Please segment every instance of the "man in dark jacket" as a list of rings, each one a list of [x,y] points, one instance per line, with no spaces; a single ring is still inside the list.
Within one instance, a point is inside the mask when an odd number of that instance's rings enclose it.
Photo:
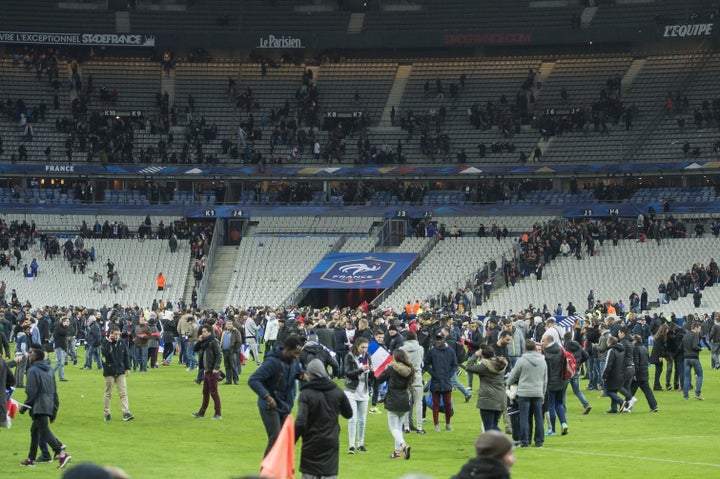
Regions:
[[[625,354],[624,347],[614,336],[609,336],[607,340],[608,350],[606,363],[602,375],[607,395],[611,398],[611,408],[607,413],[618,414],[618,405],[622,406],[625,402],[618,396],[618,392],[622,386],[624,381],[625,362],[624,358]]]
[[[210,396],[212,396],[214,405],[214,420],[222,419],[221,412],[221,403],[217,387],[220,368],[220,363],[222,356],[218,340],[213,335],[213,327],[209,324],[203,324],[201,329],[200,338],[195,346],[195,350],[198,351],[200,360],[199,368],[204,371],[203,376],[203,399],[201,407],[197,412],[191,414],[197,418],[203,418],[209,403]]]
[[[93,357],[96,361],[97,369],[102,369],[102,361],[100,355],[100,350],[102,335],[99,325],[97,323],[96,316],[92,315],[88,317],[88,324],[89,322],[86,344],[86,360],[83,369],[88,370],[92,368]]]
[[[623,326],[618,329],[617,336],[620,344],[622,344],[624,348],[624,363],[625,367],[623,384],[619,391],[625,398],[625,403],[622,408],[621,412],[631,412],[633,406],[637,403],[637,399],[631,392],[631,386],[633,378],[635,375],[634,346],[629,335],[629,331],[627,327]]]
[[[270,451],[277,437],[286,418],[290,413],[294,403],[295,393],[295,382],[298,378],[302,381],[306,380],[303,368],[298,360],[301,350],[301,341],[296,335],[290,335],[285,340],[282,346],[278,346],[269,352],[261,365],[251,376],[248,381],[248,385],[258,396],[258,408],[268,437],[268,441],[264,455]]]
[[[313,359],[308,363],[307,370],[308,381],[301,385],[298,400],[298,410],[295,422],[295,439],[303,438],[300,464],[299,468],[303,476],[318,477],[337,477],[338,473],[339,453],[339,437],[340,429],[338,421],[339,414],[348,419],[352,418],[353,413],[349,400],[344,393],[328,376],[325,364],[319,359]]]
[[[430,384],[430,389],[432,396],[432,403],[434,427],[436,432],[440,432],[439,417],[439,408],[440,398],[442,397],[444,404],[445,412],[446,430],[452,431],[453,429],[450,423],[452,413],[451,396],[453,384],[453,377],[457,370],[458,366],[457,357],[455,351],[448,347],[447,341],[441,332],[436,335],[436,345],[428,351],[424,362],[426,371],[428,371],[431,377]]]
[[[103,366],[103,375],[105,379],[104,412],[105,421],[107,422],[111,420],[110,408],[113,385],[117,388],[123,415],[123,420],[127,422],[135,418],[130,412],[127,393],[126,379],[130,371],[130,360],[128,348],[126,342],[120,339],[121,332],[118,326],[112,326],[107,337],[103,342],[102,347],[102,355],[104,359]]]
[[[631,386],[631,394],[634,396],[638,388],[642,390],[645,397],[652,412],[658,412],[658,405],[652,389],[649,385],[649,377],[648,373],[649,355],[647,348],[645,347],[643,337],[639,335],[633,335],[634,351],[635,374]]]
[[[581,365],[587,361],[589,357],[588,352],[577,342],[572,339],[572,332],[566,332],[564,336],[564,346],[566,350],[573,354],[576,362],[577,370],[574,376],[569,380],[574,394],[580,401],[583,407],[583,414],[585,415],[589,413],[591,409],[591,406],[581,391],[579,385],[579,380],[581,368]]]
[[[239,355],[240,348],[244,342],[240,332],[234,325],[232,318],[227,318],[221,336],[220,342],[226,375],[226,379],[225,384],[239,384],[239,374],[240,370]]]
[[[314,359],[319,359],[326,367],[330,367],[332,372],[332,377],[337,377],[339,370],[339,365],[337,360],[333,357],[335,353],[330,350],[320,343],[314,330],[311,330],[307,340],[304,344],[301,351],[299,359],[303,367],[307,369],[308,364]]]
[[[689,398],[689,392],[692,382],[692,373],[694,369],[696,376],[695,399],[700,400],[704,400],[701,394],[703,379],[703,371],[701,363],[699,359],[699,353],[702,349],[700,345],[700,338],[701,322],[693,322],[691,331],[685,334],[682,340],[681,347],[684,357],[684,377],[682,381],[682,387],[684,400]]]
[[[562,349],[551,333],[547,332],[542,336],[542,341],[547,367],[548,386],[547,387],[549,402],[549,430],[544,434],[547,436],[555,435],[555,422],[556,414],[561,423],[562,435],[568,435],[568,427],[566,415],[565,398],[565,391],[567,387],[567,380],[562,377],[563,357]]]
[[[35,467],[35,460],[40,439],[44,439],[55,453],[55,458],[59,461],[58,468],[64,468],[72,458],[65,452],[66,446],[61,443],[50,430],[49,423],[54,423],[59,407],[59,398],[57,393],[55,379],[49,365],[45,360],[44,350],[38,345],[33,345],[30,350],[29,358],[30,366],[27,373],[26,393],[27,397],[19,412],[23,415],[28,409],[32,418],[30,450],[27,459],[21,462],[22,467]]]
[[[56,364],[53,369],[53,373],[58,372],[59,381],[67,381],[64,372],[64,367],[66,359],[67,343],[67,339],[70,321],[69,316],[65,316],[56,324],[53,332],[53,336],[55,345],[55,354]]]

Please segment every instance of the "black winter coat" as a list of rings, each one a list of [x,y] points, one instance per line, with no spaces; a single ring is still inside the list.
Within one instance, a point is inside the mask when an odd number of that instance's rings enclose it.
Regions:
[[[410,403],[409,388],[413,382],[414,376],[411,368],[401,363],[394,362],[389,365],[377,379],[377,384],[383,384],[381,383],[388,380],[387,391],[385,398],[385,409],[391,412],[398,413],[404,413],[410,411]]]
[[[349,420],[352,416],[352,409],[347,397],[341,389],[328,378],[316,378],[301,385],[298,400],[298,408],[295,423],[295,439],[302,437],[303,441],[299,468],[302,473],[314,476],[334,476],[338,474],[339,451],[339,439],[340,427],[338,421],[338,413]]]
[[[625,349],[623,345],[617,342],[608,352],[606,365],[602,375],[607,390],[612,391],[618,391],[622,386],[624,382],[624,374],[625,368],[624,361]]]
[[[453,374],[457,371],[458,365],[456,353],[448,344],[444,347],[435,346],[428,351],[424,360],[425,370],[429,372],[431,376],[430,390],[434,392],[443,392],[452,391],[453,387],[451,379]]]
[[[471,458],[467,463],[463,465],[460,471],[450,479],[510,479],[510,473],[504,463],[497,459],[483,456]]]
[[[636,344],[634,350],[635,376],[635,381],[639,383],[648,381],[648,367],[649,357],[647,348],[642,344]]]
[[[30,416],[41,415],[45,415],[53,418],[56,416],[59,406],[59,399],[56,388],[56,384],[54,375],[48,363],[44,361],[34,361],[27,370],[26,390],[27,398],[23,404],[31,407],[30,412]],[[19,410],[23,412],[26,408],[23,405]]]
[[[102,343],[101,352],[103,359],[103,377],[115,376],[119,376],[130,370],[130,357],[126,340],[120,339],[114,343],[106,338]]]
[[[666,340],[660,339],[654,341],[653,347],[650,356],[650,361],[652,364],[656,364],[660,363],[660,358],[665,358],[667,354],[666,345]]]

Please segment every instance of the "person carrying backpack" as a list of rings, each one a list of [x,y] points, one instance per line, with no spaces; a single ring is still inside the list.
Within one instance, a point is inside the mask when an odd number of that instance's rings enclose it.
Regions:
[[[563,378],[562,372],[563,360],[563,352],[559,343],[553,339],[553,335],[546,332],[542,338],[543,349],[547,365],[547,374],[548,382],[547,387],[549,402],[549,411],[550,415],[549,428],[545,433],[546,437],[555,435],[555,420],[557,416],[560,421],[562,430],[562,435],[567,435],[569,430],[566,417],[565,392],[567,385],[567,380]]]
[[[571,386],[574,394],[580,401],[583,407],[583,415],[587,415],[592,408],[584,396],[579,387],[579,380],[581,365],[586,362],[589,357],[588,352],[577,342],[572,339],[572,332],[566,332],[564,336],[564,348],[575,357],[576,369],[575,373],[569,380]]]

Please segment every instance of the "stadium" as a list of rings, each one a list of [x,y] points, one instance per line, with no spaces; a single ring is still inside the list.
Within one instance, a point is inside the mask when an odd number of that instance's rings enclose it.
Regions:
[[[179,316],[188,309],[208,317],[274,311],[285,317],[329,317],[338,310],[357,319],[388,315],[404,322],[413,303],[443,322],[465,323],[516,314],[559,317],[569,327],[596,311],[684,321],[690,315],[710,326],[720,303],[715,253],[720,229],[720,105],[718,31],[714,25],[720,6],[710,0],[512,0],[501,2],[462,0],[5,0],[0,18],[0,285],[9,339],[15,315],[80,311],[84,319],[94,312],[169,311]],[[690,404],[661,392],[661,412],[674,416],[659,426],[630,414],[611,424],[592,415],[585,430],[573,427],[572,442],[547,441],[544,454],[519,454],[514,476],[545,477],[557,462],[571,474],[629,473],[618,464],[626,457],[635,473],[708,475],[715,469],[701,413],[709,414],[717,382],[705,380],[709,402]],[[192,455],[198,434],[216,447],[228,445],[216,436],[242,431],[230,444],[243,452],[217,469],[205,458],[186,463],[165,450],[148,469],[137,467],[143,437],[153,442],[167,420],[181,430],[185,422],[162,416],[126,435],[116,428],[111,442],[75,398],[96,396],[89,408],[103,409],[88,371],[70,371],[68,383],[59,386],[64,411],[74,419],[58,426],[85,448],[75,459],[125,467],[133,478],[165,473],[234,477],[258,472],[264,438],[250,389],[222,395],[248,408],[247,423],[227,417],[214,436],[196,424],[177,434],[180,453]],[[432,477],[449,477],[469,458],[480,427],[474,404],[459,404],[456,438],[417,448],[410,468],[395,463],[372,473],[341,455],[340,477],[398,477],[414,471]],[[150,416],[152,398],[183,405],[198,398],[182,372],[161,368],[131,379],[130,394]],[[648,438],[671,441],[678,433],[688,447],[669,457],[628,451],[629,446],[655,450]],[[627,428],[642,431],[626,446],[591,446],[589,433],[624,436]],[[28,436],[15,426],[0,459],[10,469]],[[139,450],[119,456],[89,451],[95,443]],[[388,441],[384,423],[376,425],[376,441]],[[688,406],[699,406],[692,413],[692,427],[682,420]]]

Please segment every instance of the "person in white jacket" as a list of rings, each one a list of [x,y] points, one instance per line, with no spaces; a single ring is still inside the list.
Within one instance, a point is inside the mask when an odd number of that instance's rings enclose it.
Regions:
[[[415,375],[411,390],[410,390],[412,406],[409,414],[405,416],[403,427],[405,433],[410,431],[412,423],[414,419],[417,434],[425,434],[423,427],[422,404],[423,406],[423,391],[422,366],[425,353],[424,348],[418,343],[416,333],[409,330],[406,334],[406,339],[403,345],[399,349],[404,350],[408,356],[415,369]]]
[[[265,331],[263,339],[265,343],[265,355],[272,350],[276,343],[279,331],[279,323],[275,312],[271,312],[268,316],[267,322],[265,327]]]

